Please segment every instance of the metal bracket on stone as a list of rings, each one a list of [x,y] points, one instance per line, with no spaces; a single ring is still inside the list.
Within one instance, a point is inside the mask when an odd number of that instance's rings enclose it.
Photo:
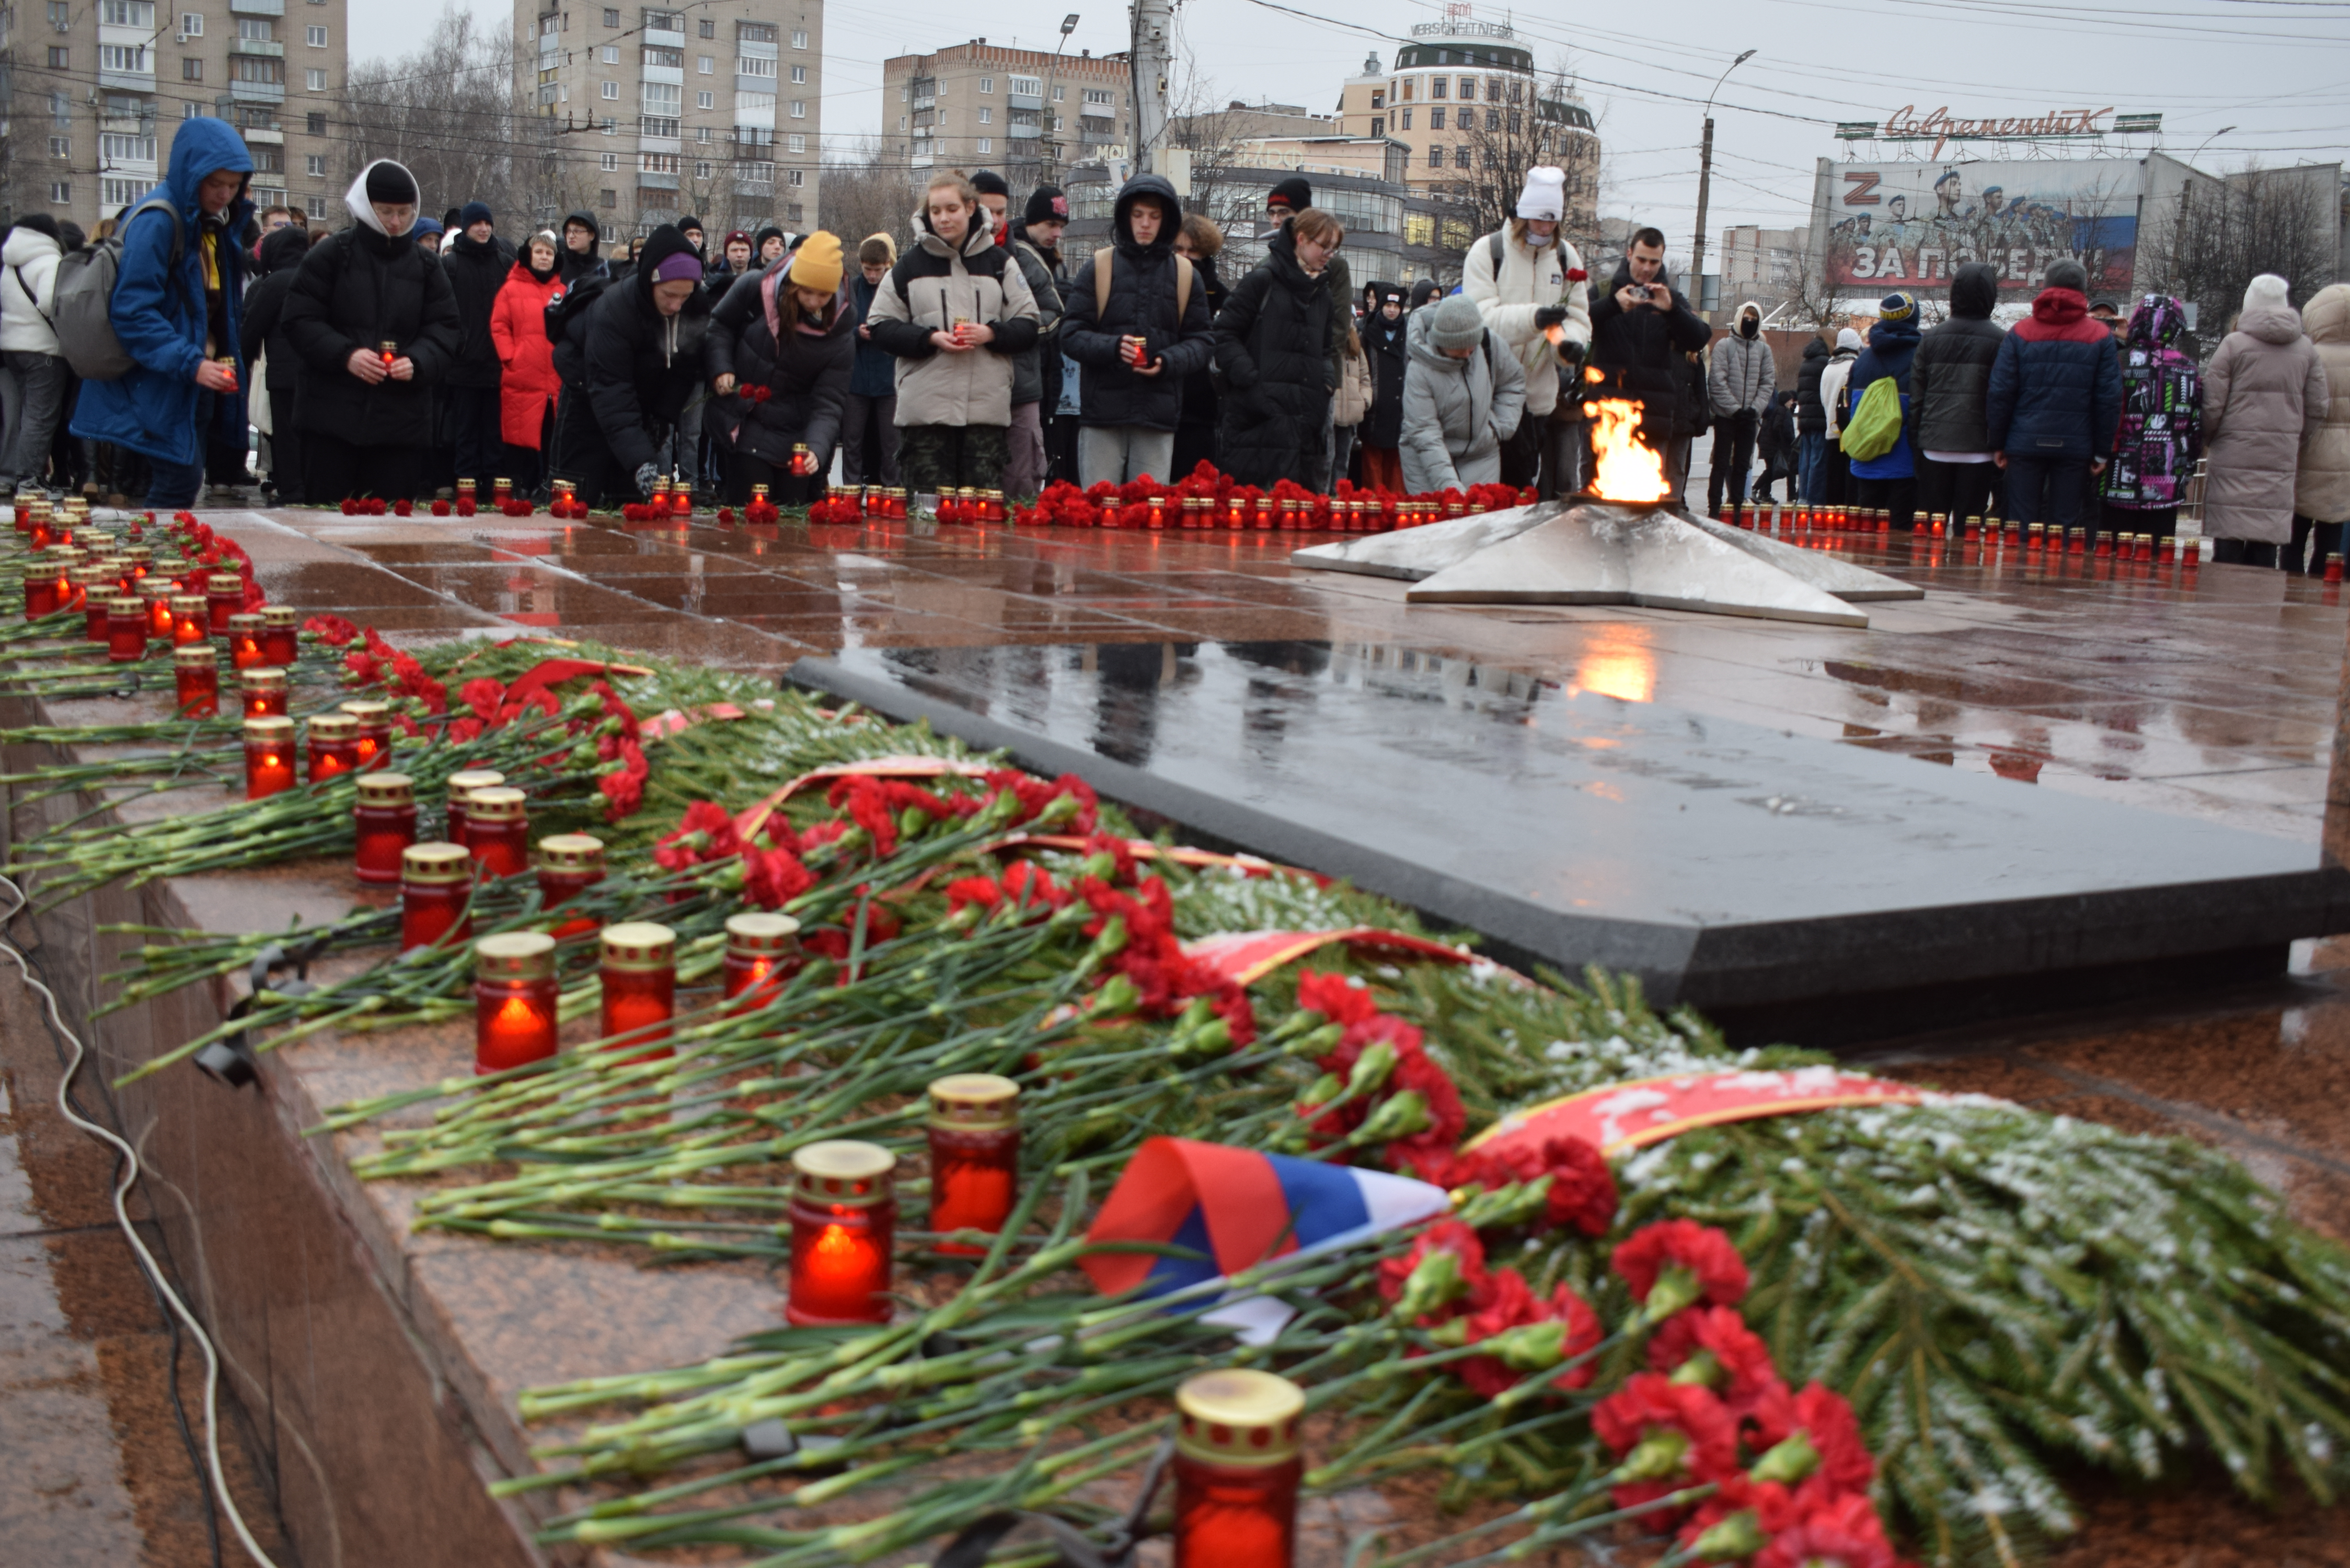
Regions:
[[[1043,1530],[1059,1553],[1059,1568],[1127,1568],[1137,1547],[1148,1537],[1150,1510],[1174,1453],[1173,1438],[1163,1438],[1142,1476],[1133,1504],[1106,1542],[1098,1542],[1066,1520],[1053,1514],[1023,1511],[1003,1511],[987,1514],[961,1532],[933,1561],[932,1568],[980,1568],[1004,1537],[1024,1522],[1034,1522]]]
[[[316,989],[307,979],[308,966],[324,953],[331,938],[323,930],[290,953],[276,943],[258,951],[249,967],[247,992],[232,1005],[227,1015],[232,1021],[251,1015],[255,997],[266,991],[281,998],[295,999],[309,994]],[[246,1030],[242,1030],[199,1049],[193,1059],[196,1066],[232,1089],[249,1086],[257,1081],[257,1058]],[[290,966],[294,977],[282,982],[272,981],[275,971]]]

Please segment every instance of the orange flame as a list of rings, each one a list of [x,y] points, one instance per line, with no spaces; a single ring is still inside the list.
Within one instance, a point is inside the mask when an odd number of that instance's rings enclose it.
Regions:
[[[1660,454],[1638,442],[1637,432],[1641,411],[1639,404],[1620,398],[1586,402],[1586,416],[1596,421],[1592,435],[1594,471],[1587,488],[1601,499],[1626,504],[1652,504],[1664,500],[1669,493]]]

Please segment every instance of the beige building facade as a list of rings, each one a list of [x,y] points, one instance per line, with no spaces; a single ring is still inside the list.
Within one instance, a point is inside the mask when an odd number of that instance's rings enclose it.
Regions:
[[[891,160],[904,160],[916,178],[931,168],[996,169],[1017,192],[1076,165],[1128,158],[1133,136],[1132,81],[1127,55],[1060,54],[992,45],[983,37],[926,54],[892,57],[884,61],[884,147]]]

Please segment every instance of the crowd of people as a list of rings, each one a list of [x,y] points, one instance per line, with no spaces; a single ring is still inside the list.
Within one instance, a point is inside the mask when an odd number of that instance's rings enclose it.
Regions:
[[[1638,228],[1600,287],[1566,236],[1564,171],[1528,170],[1509,222],[1468,248],[1458,288],[1351,279],[1342,223],[1300,175],[1275,183],[1250,235],[1263,261],[1224,278],[1225,233],[1159,175],[1138,175],[1116,192],[1107,244],[1065,254],[1068,199],[1050,183],[1020,196],[993,171],[931,174],[901,247],[892,235],[733,232],[712,246],[696,219],[661,225],[608,256],[591,213],[510,244],[478,201],[428,218],[413,174],[389,159],[369,163],[346,192],[347,224],[329,230],[290,207],[254,212],[244,143],[224,124],[193,119],[179,130],[162,184],[88,239],[40,213],[17,220],[0,246],[0,487],[89,484],[158,507],[244,498],[250,427],[261,433],[264,493],[282,504],[409,498],[504,478],[527,495],[566,480],[588,506],[619,504],[671,481],[710,499],[803,501],[828,478],[930,492],[1179,478],[1204,461],[1243,483],[1426,492],[1495,482],[1571,494],[1586,465],[1586,399],[1629,399],[1679,495],[1700,436],[1713,432],[1706,504],[1718,511],[1772,495],[1914,514],[1981,514],[2166,535],[2199,458],[2209,460],[2203,525],[2225,559],[2322,566],[2350,515],[2350,285],[2326,287],[2296,313],[2283,279],[2263,275],[2208,365],[2185,353],[2179,302],[2148,296],[2129,317],[2088,296],[2080,263],[2051,265],[2026,320],[2002,330],[1993,267],[1962,265],[1936,327],[1907,290],[1886,296],[1869,329],[1812,338],[1785,389],[1759,305],[1746,303],[1718,337],[1673,283],[1659,231]],[[96,245],[115,261],[106,316],[128,373],[77,379],[58,287]]]

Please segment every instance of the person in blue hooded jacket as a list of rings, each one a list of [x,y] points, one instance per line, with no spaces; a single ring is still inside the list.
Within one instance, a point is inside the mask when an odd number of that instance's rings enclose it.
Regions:
[[[191,507],[198,500],[209,438],[244,445],[246,422],[239,336],[244,254],[234,237],[253,216],[254,204],[244,192],[254,165],[241,136],[224,121],[209,117],[182,120],[172,139],[167,174],[135,205],[123,234],[122,254],[109,306],[109,323],[135,367],[117,380],[82,382],[70,426],[73,436],[126,447],[149,458],[151,477],[145,505],[157,509]],[[134,209],[149,201],[163,199],[172,211]]]
[[[1913,527],[1917,493],[1914,459],[1907,431],[1910,418],[1909,372],[1922,336],[1918,302],[1908,291],[1896,291],[1880,300],[1879,319],[1870,329],[1867,346],[1854,365],[1845,393],[1841,425],[1847,431],[1871,382],[1891,377],[1898,393],[1903,430],[1890,449],[1872,459],[1853,458],[1849,469],[1857,491],[1856,504],[1866,509],[1889,511],[1893,529],[1908,530]]]

